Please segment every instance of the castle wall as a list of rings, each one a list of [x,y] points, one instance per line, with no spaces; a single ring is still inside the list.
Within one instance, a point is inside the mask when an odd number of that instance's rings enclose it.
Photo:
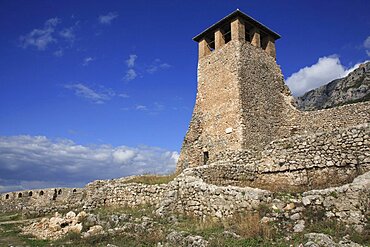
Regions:
[[[163,199],[157,207],[156,213],[161,216],[170,215],[174,213],[186,214],[205,219],[210,218],[223,219],[227,217],[235,216],[239,213],[245,214],[249,212],[272,211],[267,218],[263,218],[262,221],[267,222],[271,220],[279,223],[286,222],[285,228],[293,230],[293,226],[301,220],[309,221],[312,217],[312,213],[317,213],[324,219],[332,219],[350,225],[360,232],[364,230],[368,223],[366,216],[369,212],[370,184],[370,171],[358,177],[351,183],[338,187],[334,187],[321,190],[313,190],[302,193],[280,195],[264,190],[247,187],[224,186],[220,186],[209,184],[199,176],[199,171],[203,167],[199,167],[186,170],[172,182],[168,184],[168,190]]]
[[[304,112],[296,110],[293,114],[290,115],[290,122],[289,120],[290,128],[290,135],[319,132],[330,131],[337,129],[346,128],[357,125],[366,123],[370,123],[370,101],[360,103],[350,104],[333,108],[314,111],[306,111]]]
[[[86,191],[87,197],[84,204],[84,209],[92,209],[102,207],[120,206],[125,207],[135,207],[143,205],[154,205],[158,203],[163,199],[163,195],[167,189],[167,184],[150,185],[135,183],[124,183],[124,179],[117,179],[115,180],[107,180],[103,181],[101,180],[95,181],[89,184],[85,187]]]
[[[275,191],[302,191],[340,185],[352,181],[353,178],[370,170],[370,124],[364,124],[345,129],[313,134],[300,135],[282,139],[273,142],[266,146],[262,152],[246,150],[226,150],[215,157],[214,163],[208,166],[202,166],[197,169],[200,177],[208,183],[220,185],[249,186],[268,189]]]
[[[41,189],[4,193],[0,195],[0,212],[22,211],[26,214],[35,215],[40,215],[49,213],[55,210],[65,210],[73,208],[81,207],[84,203],[82,201],[85,197],[83,188],[51,188],[47,189]]]
[[[200,59],[198,66],[198,88],[197,97],[192,119],[181,150],[177,170],[180,171],[187,167],[201,166],[205,164],[203,154],[206,150],[209,154],[209,163],[213,161],[224,161],[220,153],[242,150],[249,150],[250,155],[243,151],[247,155],[244,159],[249,159],[251,155],[258,155],[269,143],[288,137],[312,134],[319,132],[330,132],[352,127],[360,124],[369,123],[370,115],[370,102],[357,103],[324,110],[305,112],[300,111],[293,106],[293,98],[284,82],[283,76],[279,67],[273,58],[260,48],[256,47],[245,41],[232,40],[219,49]]]
[[[268,191],[255,188],[246,187],[220,186],[208,184],[201,179],[198,175],[198,170],[195,168],[186,170],[175,179],[175,180],[168,184],[168,190],[163,199],[159,204],[156,213],[159,215],[164,215],[174,213],[178,213],[196,216],[197,217],[204,218],[208,217],[221,219],[221,218],[233,216],[236,212],[246,212],[256,210],[260,207],[261,204],[266,204],[272,201],[272,193]]]

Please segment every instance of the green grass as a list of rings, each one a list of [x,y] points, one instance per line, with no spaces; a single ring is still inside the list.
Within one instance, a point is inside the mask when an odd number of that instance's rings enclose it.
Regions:
[[[347,227],[342,223],[341,223],[334,220],[325,219],[327,220],[315,221],[307,226],[307,230],[306,228],[305,232],[312,232],[323,233],[332,236],[334,240],[338,241],[342,239],[344,238],[342,237],[348,236],[350,240],[351,240],[359,244],[365,245],[366,246],[370,246],[370,235],[369,226],[367,226],[367,227],[362,234],[357,232],[351,227]]]
[[[10,221],[19,220],[23,219],[23,218],[22,214],[18,213],[0,213],[0,222]]]
[[[74,234],[70,234],[63,238],[59,240],[52,242],[53,246],[90,247],[105,247],[109,244],[113,244],[119,246],[156,246],[157,242],[159,241],[155,238],[149,233],[144,236],[137,237],[124,234],[114,236],[102,235],[94,236],[86,239],[82,239]]]
[[[123,214],[127,214],[132,216],[136,218],[140,218],[144,216],[149,217],[154,217],[153,213],[155,208],[150,205],[146,204],[141,206],[133,207],[124,207],[120,206],[116,207],[104,207],[96,209],[92,212],[93,214],[98,215],[99,215],[104,218],[105,217],[111,215]]]
[[[173,180],[176,176],[176,174],[166,175],[151,175],[147,174],[149,175],[143,175],[134,177],[131,179],[126,180],[124,183],[138,183],[150,185],[162,184],[166,184]]]
[[[20,234],[21,232],[18,226],[20,225],[12,224],[8,224],[6,225],[1,225],[0,228],[0,246],[9,246],[10,243],[14,246],[21,246],[40,247],[49,246],[50,242],[46,240],[41,240],[35,239],[31,236],[22,235]]]

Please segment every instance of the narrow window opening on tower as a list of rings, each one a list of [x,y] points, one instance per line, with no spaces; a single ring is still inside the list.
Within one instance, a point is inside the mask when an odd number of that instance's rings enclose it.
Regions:
[[[33,192],[31,191],[27,194],[30,196],[34,195],[33,194]]]
[[[41,190],[39,193],[40,196],[43,196],[44,194],[43,190],[42,192]]]
[[[209,36],[205,38],[205,40],[210,51],[213,52],[215,49],[215,39],[213,35],[211,36]]]
[[[225,43],[226,44],[231,41],[231,23],[227,23],[229,24],[224,25],[221,29]]]
[[[22,198],[22,193],[19,193],[18,196],[18,198]]]
[[[202,153],[204,154],[203,155],[204,165],[206,165],[209,159],[209,152],[207,151]]]
[[[268,36],[264,34],[261,33],[261,48],[264,50],[266,50],[268,42]]]
[[[245,23],[245,39],[247,42],[251,42],[252,41],[252,37],[253,33],[252,31],[254,27],[250,24],[246,22]]]
[[[6,194],[6,195],[5,199],[9,199],[9,194]]]

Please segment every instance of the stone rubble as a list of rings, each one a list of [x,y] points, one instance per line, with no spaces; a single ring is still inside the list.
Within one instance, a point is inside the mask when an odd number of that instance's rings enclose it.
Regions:
[[[304,244],[304,247],[359,247],[363,246],[356,243],[349,240],[342,240],[337,243],[333,240],[331,236],[321,233],[310,233],[304,235],[308,240],[308,242]]]
[[[74,212],[70,211],[63,217],[60,213],[55,213],[55,215],[49,219],[47,218],[43,218],[38,222],[32,223],[31,225],[25,226],[22,230],[24,234],[28,234],[33,235],[41,239],[58,239],[62,237],[67,234],[72,233],[80,234],[83,228],[82,223],[83,217],[87,214],[83,211],[76,215]]]

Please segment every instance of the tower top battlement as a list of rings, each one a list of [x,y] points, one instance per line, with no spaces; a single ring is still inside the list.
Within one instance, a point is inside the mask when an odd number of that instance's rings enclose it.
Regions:
[[[193,40],[199,43],[199,59],[209,54],[214,50],[221,48],[225,44],[232,40],[241,40],[249,42],[256,47],[260,47],[270,55],[276,58],[275,41],[281,37],[281,36],[264,25],[241,11],[238,8],[237,10],[228,15],[193,38]]]

